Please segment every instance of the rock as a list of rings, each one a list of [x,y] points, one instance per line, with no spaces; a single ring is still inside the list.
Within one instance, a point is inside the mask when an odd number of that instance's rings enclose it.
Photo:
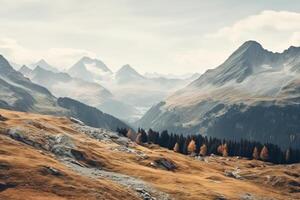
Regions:
[[[51,174],[49,175],[58,176],[63,176],[63,173],[59,171],[59,170],[49,166],[43,166],[42,171],[43,174],[46,175]]]
[[[59,134],[54,136],[49,134],[47,142],[49,147],[49,150],[55,154],[55,155],[69,157],[73,157],[71,152],[72,151],[70,150],[75,148],[75,146],[72,139],[69,136],[61,134]]]
[[[85,122],[83,122],[80,120],[73,117],[70,117],[70,121],[71,121],[82,126],[86,125],[83,123]]]
[[[176,169],[177,168],[176,164],[172,161],[165,158],[161,158],[157,159],[150,163],[150,166],[152,166],[156,168],[164,169],[165,170],[172,171]]]
[[[5,121],[9,119],[5,117],[0,114],[0,121]]]
[[[300,182],[294,181],[290,181],[288,184],[288,185],[298,187],[300,187]]]
[[[278,176],[271,176],[270,175],[266,176],[267,178],[267,184],[274,186],[278,186],[281,187],[286,185],[287,183],[284,177]]]
[[[141,195],[144,200],[156,200],[156,198],[151,196],[145,189],[141,188],[136,188],[136,191]]]
[[[0,170],[8,170],[12,167],[7,163],[0,162]]]
[[[205,160],[203,156],[196,156],[195,159],[202,161],[204,161]]]
[[[8,135],[13,139],[21,142],[36,148],[43,149],[44,149],[44,147],[41,143],[35,142],[37,141],[32,140],[23,134],[20,130],[16,129],[9,129],[8,131]]]
[[[255,200],[256,199],[255,196],[249,193],[247,193],[241,196],[241,200]]]
[[[0,181],[0,192],[1,192],[7,189],[16,187],[16,184],[12,183],[1,183]]]
[[[242,176],[239,175],[240,171],[237,167],[236,169],[232,171],[226,170],[224,173],[225,176],[237,179],[242,179]]]

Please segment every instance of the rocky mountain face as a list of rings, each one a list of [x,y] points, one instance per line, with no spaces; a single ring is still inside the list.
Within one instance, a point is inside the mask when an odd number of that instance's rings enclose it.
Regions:
[[[110,129],[115,129],[119,125],[123,127],[128,127],[128,126],[113,116],[103,113],[95,108],[82,104],[75,100],[69,99],[68,104],[62,103],[66,100],[58,100],[51,92],[44,87],[32,82],[21,73],[14,70],[3,56],[0,56],[0,107],[3,108],[13,110],[31,112],[36,113],[57,115],[62,116],[70,116],[77,117],[81,120],[92,126],[103,127]],[[32,76],[43,73],[39,76],[39,81],[46,85],[56,81],[66,82],[72,78],[69,75],[62,73],[57,74],[53,72],[47,71],[39,67],[31,72]],[[91,116],[96,116],[103,121],[100,122],[90,117]],[[78,105],[80,105],[76,111],[76,113],[72,108]],[[79,114],[81,113],[89,113],[90,116]],[[26,69],[25,66],[22,71]]]
[[[167,129],[173,132],[187,134],[199,133],[210,136],[231,139],[243,139],[258,140],[262,142],[271,142],[285,147],[290,146],[296,146],[300,144],[300,84],[299,72],[300,68],[300,48],[292,47],[281,53],[274,53],[264,49],[260,44],[254,41],[248,41],[239,48],[222,64],[215,69],[209,70],[186,87],[169,96],[166,100],[152,107],[137,124],[141,127],[160,130]]]

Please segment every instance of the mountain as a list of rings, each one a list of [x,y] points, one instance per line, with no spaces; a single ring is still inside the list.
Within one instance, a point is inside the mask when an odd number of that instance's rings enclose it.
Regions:
[[[68,70],[68,72],[71,76],[92,82],[97,82],[105,80],[110,78],[112,74],[112,71],[101,61],[97,59],[93,59],[88,57],[83,57]]]
[[[45,88],[33,83],[27,78],[26,78],[19,72],[15,71],[4,57],[0,54],[0,103],[0,107],[5,108],[22,111],[26,111],[44,113],[52,114],[57,112],[62,113],[66,111],[56,105],[56,98]]]
[[[116,81],[121,84],[123,83],[127,83],[141,81],[147,79],[140,74],[134,69],[129,65],[128,64],[123,66],[116,72],[115,77]]]
[[[31,69],[35,69],[38,65],[41,69],[42,68],[49,71],[55,72],[59,72],[57,68],[54,67],[49,64],[43,59],[40,60],[36,63],[30,65]]]
[[[67,104],[63,103],[67,100],[58,100],[53,94],[44,87],[30,81],[30,79],[25,77],[19,72],[13,69],[5,58],[0,54],[0,108],[3,108],[13,110],[45,114],[49,114],[61,116],[77,117],[88,124],[98,127],[104,126],[103,127],[111,129],[115,129],[115,126],[119,125],[123,127],[128,127],[127,125],[116,118],[107,114],[103,113],[95,108],[90,107],[75,100],[69,99]],[[33,74],[44,73],[40,78],[44,80],[45,84],[55,80],[53,80],[53,76],[54,72],[47,71],[38,66],[36,69],[32,71]],[[62,73],[57,76],[55,76],[57,80],[66,81],[70,76]],[[87,113],[91,116],[96,116],[100,119],[93,119],[90,117],[80,113]],[[71,109],[73,107],[78,106],[77,110]],[[101,123],[96,120],[102,119]]]
[[[33,70],[28,67],[25,65],[23,65],[18,71],[22,73],[25,77],[29,77],[31,74]]]
[[[46,70],[38,66],[35,69],[26,74],[22,73],[33,81],[33,82],[43,86],[50,90],[56,97],[68,97],[77,100],[86,104],[97,108],[104,112],[108,113],[119,118],[124,119],[129,115],[134,115],[137,111],[132,107],[115,99],[112,93],[98,83],[93,82],[89,82],[78,78],[72,78],[69,74],[60,72],[56,73],[51,71]],[[29,69],[23,68],[22,72],[28,72]]]
[[[112,94],[105,88],[98,84],[85,81],[81,79],[71,77],[69,74],[61,72],[57,73],[49,71],[37,66],[28,76],[33,82],[43,86],[50,90],[55,96],[60,97],[70,97],[86,103],[90,105],[96,106],[102,103],[106,99],[112,97]]]
[[[200,133],[204,135],[237,140],[242,139],[257,140],[263,142],[269,142],[284,146],[296,146],[300,144],[300,106],[299,102],[300,98],[300,80],[299,76],[300,62],[300,47],[291,47],[281,53],[274,53],[264,49],[257,41],[247,41],[240,47],[222,64],[216,68],[209,70],[183,89],[179,90],[171,95],[162,102],[152,107],[142,118],[138,123],[138,127],[151,128],[160,130],[167,129],[173,132],[187,134]]]
[[[150,107],[163,99],[173,92],[186,85],[191,82],[188,80],[176,79],[160,77],[154,78],[149,78],[144,76],[139,73],[131,66],[127,64],[123,66],[115,73],[113,81],[106,85],[119,101],[124,102],[138,109],[139,113],[131,118],[131,122],[138,120]]]

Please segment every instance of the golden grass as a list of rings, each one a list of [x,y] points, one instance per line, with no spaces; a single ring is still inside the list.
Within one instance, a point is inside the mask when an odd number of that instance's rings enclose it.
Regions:
[[[161,148],[151,148],[135,145],[130,147],[143,152],[149,157],[140,160],[136,155],[118,151],[111,150],[116,144],[105,143],[93,139],[73,129],[70,121],[66,118],[9,111],[0,109],[0,114],[8,118],[8,121],[0,122],[0,128],[22,127],[28,130],[27,134],[41,140],[45,131],[50,134],[66,134],[74,140],[77,147],[89,157],[100,163],[106,170],[125,174],[142,179],[156,188],[169,194],[174,198],[186,200],[213,199],[221,195],[229,199],[240,199],[244,195],[248,193],[260,198],[287,199],[300,199],[300,194],[294,187],[289,185],[292,181],[300,183],[300,178],[294,174],[300,174],[300,165],[272,165],[258,161],[233,158],[210,157],[208,163]],[[25,196],[30,199],[138,199],[131,191],[109,180],[101,179],[96,180],[79,175],[69,169],[62,164],[50,153],[39,151],[29,146],[13,140],[6,136],[0,134],[0,164],[5,163],[10,166],[9,170],[0,170],[0,182],[12,182],[17,183],[16,187],[0,192],[0,199],[21,199]],[[167,158],[175,162],[178,168],[174,171],[167,171],[150,167],[149,163],[158,158]],[[42,166],[52,166],[64,173],[63,177],[45,176],[39,172]],[[246,179],[240,180],[223,175],[225,170],[232,170],[237,167],[241,170],[241,175]],[[26,123],[29,119],[36,123]],[[271,178],[274,182],[267,181]],[[294,175],[288,172],[293,171]]]

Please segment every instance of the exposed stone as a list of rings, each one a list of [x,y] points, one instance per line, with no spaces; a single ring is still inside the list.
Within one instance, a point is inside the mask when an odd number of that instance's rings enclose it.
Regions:
[[[225,170],[224,174],[225,176],[237,179],[243,179],[242,176],[239,175],[240,171],[240,169],[236,168],[232,171],[226,170]]]
[[[16,184],[12,183],[1,183],[0,181],[0,192],[1,192],[7,189],[16,187]]]
[[[241,200],[256,200],[255,196],[249,193],[246,193],[241,196]]]
[[[5,121],[9,119],[5,117],[0,114],[0,121]]]
[[[40,143],[33,140],[24,135],[20,130],[16,129],[9,129],[8,134],[12,139],[16,140],[31,146],[36,148],[43,149],[44,149],[44,146]]]
[[[84,126],[85,125],[84,122],[83,122],[80,120],[73,117],[70,117],[70,121],[71,121],[77,124]]]
[[[150,166],[157,168],[163,169],[165,170],[172,171],[176,169],[177,168],[176,164],[172,161],[168,159],[164,158],[161,158],[157,159],[150,163]]]
[[[55,176],[63,176],[63,175],[59,170],[49,166],[43,166],[42,170],[41,171],[44,175],[48,175],[49,174]]]

